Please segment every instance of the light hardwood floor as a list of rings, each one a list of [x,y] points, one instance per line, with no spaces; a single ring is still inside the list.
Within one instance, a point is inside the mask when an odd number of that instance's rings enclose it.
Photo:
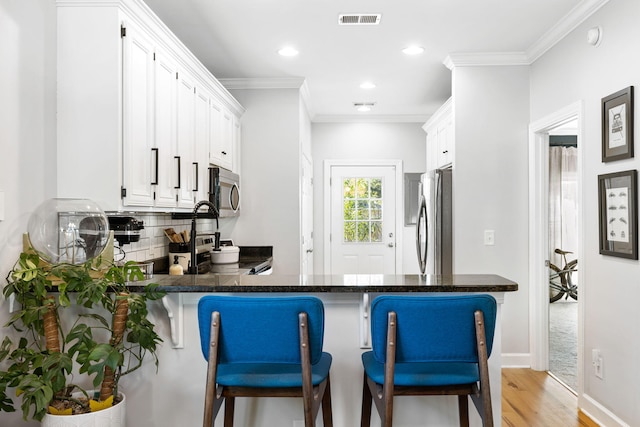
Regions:
[[[504,368],[502,372],[502,425],[513,427],[597,427],[598,425],[577,409],[577,397],[559,382],[544,372],[527,369],[520,369]]]

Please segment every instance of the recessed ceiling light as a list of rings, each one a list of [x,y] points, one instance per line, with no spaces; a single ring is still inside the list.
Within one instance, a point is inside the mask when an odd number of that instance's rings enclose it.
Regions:
[[[371,109],[375,104],[375,102],[354,102],[353,104],[357,111],[363,112],[367,112],[371,110]]]
[[[415,55],[420,54],[424,52],[424,48],[419,46],[409,46],[402,50],[402,52],[408,55]]]
[[[281,48],[278,52],[281,56],[290,57],[298,55],[299,51],[294,48],[290,46],[286,46],[286,47]]]
[[[372,89],[376,87],[377,86],[373,83],[369,81],[367,81],[360,84],[360,88],[365,89]]]

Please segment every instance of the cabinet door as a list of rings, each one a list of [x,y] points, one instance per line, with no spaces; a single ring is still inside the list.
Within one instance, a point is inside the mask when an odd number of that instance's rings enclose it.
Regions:
[[[427,171],[433,170],[438,168],[438,162],[439,160],[437,142],[437,133],[435,128],[428,130],[426,140],[426,159]]]
[[[178,76],[177,132],[178,152],[176,159],[178,166],[179,179],[177,184],[178,200],[178,206],[189,208],[194,206],[194,195],[197,183],[194,176],[195,142],[195,87],[193,79],[188,73],[181,71]]]
[[[214,164],[225,169],[232,170],[233,166],[233,136],[234,132],[233,121],[234,117],[232,113],[222,106],[218,100],[212,99],[211,114],[211,129],[212,131],[210,155],[210,163]]]
[[[177,203],[178,167],[177,161],[176,132],[176,102],[177,80],[177,67],[170,56],[157,51],[155,69],[155,138],[158,161],[156,165],[154,185],[155,189],[155,205],[159,207],[175,207]]]
[[[154,45],[151,39],[144,33],[133,26],[129,25],[127,29],[127,36],[122,38],[123,42],[123,187],[124,191],[123,200],[123,206],[143,206],[150,207],[154,205],[154,195],[152,183],[155,178],[155,157],[153,128],[154,122]]]
[[[453,125],[451,116],[447,116],[443,121],[443,123],[439,125],[437,130],[438,136],[437,146],[438,148],[438,166],[440,167],[451,164],[453,159],[452,152],[453,148],[452,127]]]
[[[241,122],[239,118],[234,115],[233,118],[233,127],[232,150],[232,165],[231,170],[237,173],[240,173],[240,153],[241,131]]]
[[[223,112],[223,108],[219,100],[213,97],[210,101],[210,140],[209,159],[209,163],[219,166],[223,163],[222,156],[222,134]]]
[[[225,108],[223,111],[221,129],[222,133],[221,138],[221,162],[220,166],[229,170],[233,169],[233,149],[234,127],[233,121],[234,117],[232,113]]]
[[[194,188],[196,201],[201,200],[208,199],[208,192],[207,185],[210,143],[210,97],[208,93],[196,87],[195,110],[195,158],[193,163],[194,169],[194,175],[196,179],[196,184]]]

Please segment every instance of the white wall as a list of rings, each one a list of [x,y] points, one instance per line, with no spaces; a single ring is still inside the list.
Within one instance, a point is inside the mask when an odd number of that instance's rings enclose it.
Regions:
[[[0,221],[0,278],[4,279],[18,257],[22,247],[22,234],[26,229],[28,217],[37,205],[55,194],[55,156],[56,62],[56,48],[55,3],[48,0],[20,1],[2,0],[0,4],[0,56],[2,63],[0,70],[0,152],[2,156],[2,165],[0,169],[0,189],[5,195],[4,220]],[[17,413],[0,413],[0,422],[3,426],[18,425],[40,425],[36,423],[23,423],[20,409]],[[9,319],[8,303],[0,296],[0,324],[4,325]],[[7,328],[3,328],[3,335],[11,333]]]
[[[231,90],[234,97],[247,109],[242,119],[241,176],[241,213],[232,236],[236,244],[245,245],[274,245],[274,274],[299,274],[300,266],[300,192],[299,184],[300,162],[300,102],[298,89]]]
[[[424,123],[314,123],[312,127],[314,174],[314,247],[318,249],[314,253],[314,273],[319,274],[328,274],[324,270],[324,258],[321,250],[324,246],[324,228],[323,224],[324,206],[323,170],[324,160],[351,159],[398,159],[403,161],[403,172],[424,172],[426,168],[426,135],[421,127]],[[400,274],[417,274],[419,270],[415,248],[415,227],[403,227],[403,270]],[[403,206],[399,206],[398,215],[403,218]],[[401,201],[404,195],[400,195]]]
[[[640,298],[640,262],[599,255],[598,226],[597,176],[601,174],[640,168],[640,159],[637,153],[639,132],[635,131],[636,158],[608,163],[601,162],[601,98],[629,86],[634,86],[636,91],[635,124],[638,130],[638,115],[637,92],[640,85],[640,58],[636,53],[640,37],[640,3],[636,0],[612,0],[531,66],[531,120],[535,121],[580,100],[584,101],[585,111],[583,149],[582,197],[583,225],[583,252],[580,261],[580,297],[583,301],[584,337],[583,359],[584,363],[584,394],[579,396],[579,404],[606,425],[640,425],[640,407],[638,403],[638,382],[640,378],[640,347],[636,331],[640,315],[636,304]],[[591,363],[591,352],[593,348],[601,349],[604,361],[604,379],[596,378]],[[587,29],[598,25],[603,28],[603,41],[597,48],[586,44]]]
[[[453,177],[454,199],[454,270],[457,274],[494,273],[519,283],[519,291],[506,294],[502,321],[504,363],[508,365],[528,359],[529,348],[528,335],[528,164],[528,126],[529,72],[526,66],[502,67],[456,67],[453,72],[453,104],[455,144]],[[495,246],[484,246],[484,230],[495,230]]]

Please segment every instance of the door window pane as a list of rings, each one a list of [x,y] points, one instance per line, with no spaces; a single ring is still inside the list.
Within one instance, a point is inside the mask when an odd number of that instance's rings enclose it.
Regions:
[[[382,242],[382,230],[383,208],[382,198],[383,186],[382,178],[358,177],[343,178],[343,241],[346,243],[378,243]]]

